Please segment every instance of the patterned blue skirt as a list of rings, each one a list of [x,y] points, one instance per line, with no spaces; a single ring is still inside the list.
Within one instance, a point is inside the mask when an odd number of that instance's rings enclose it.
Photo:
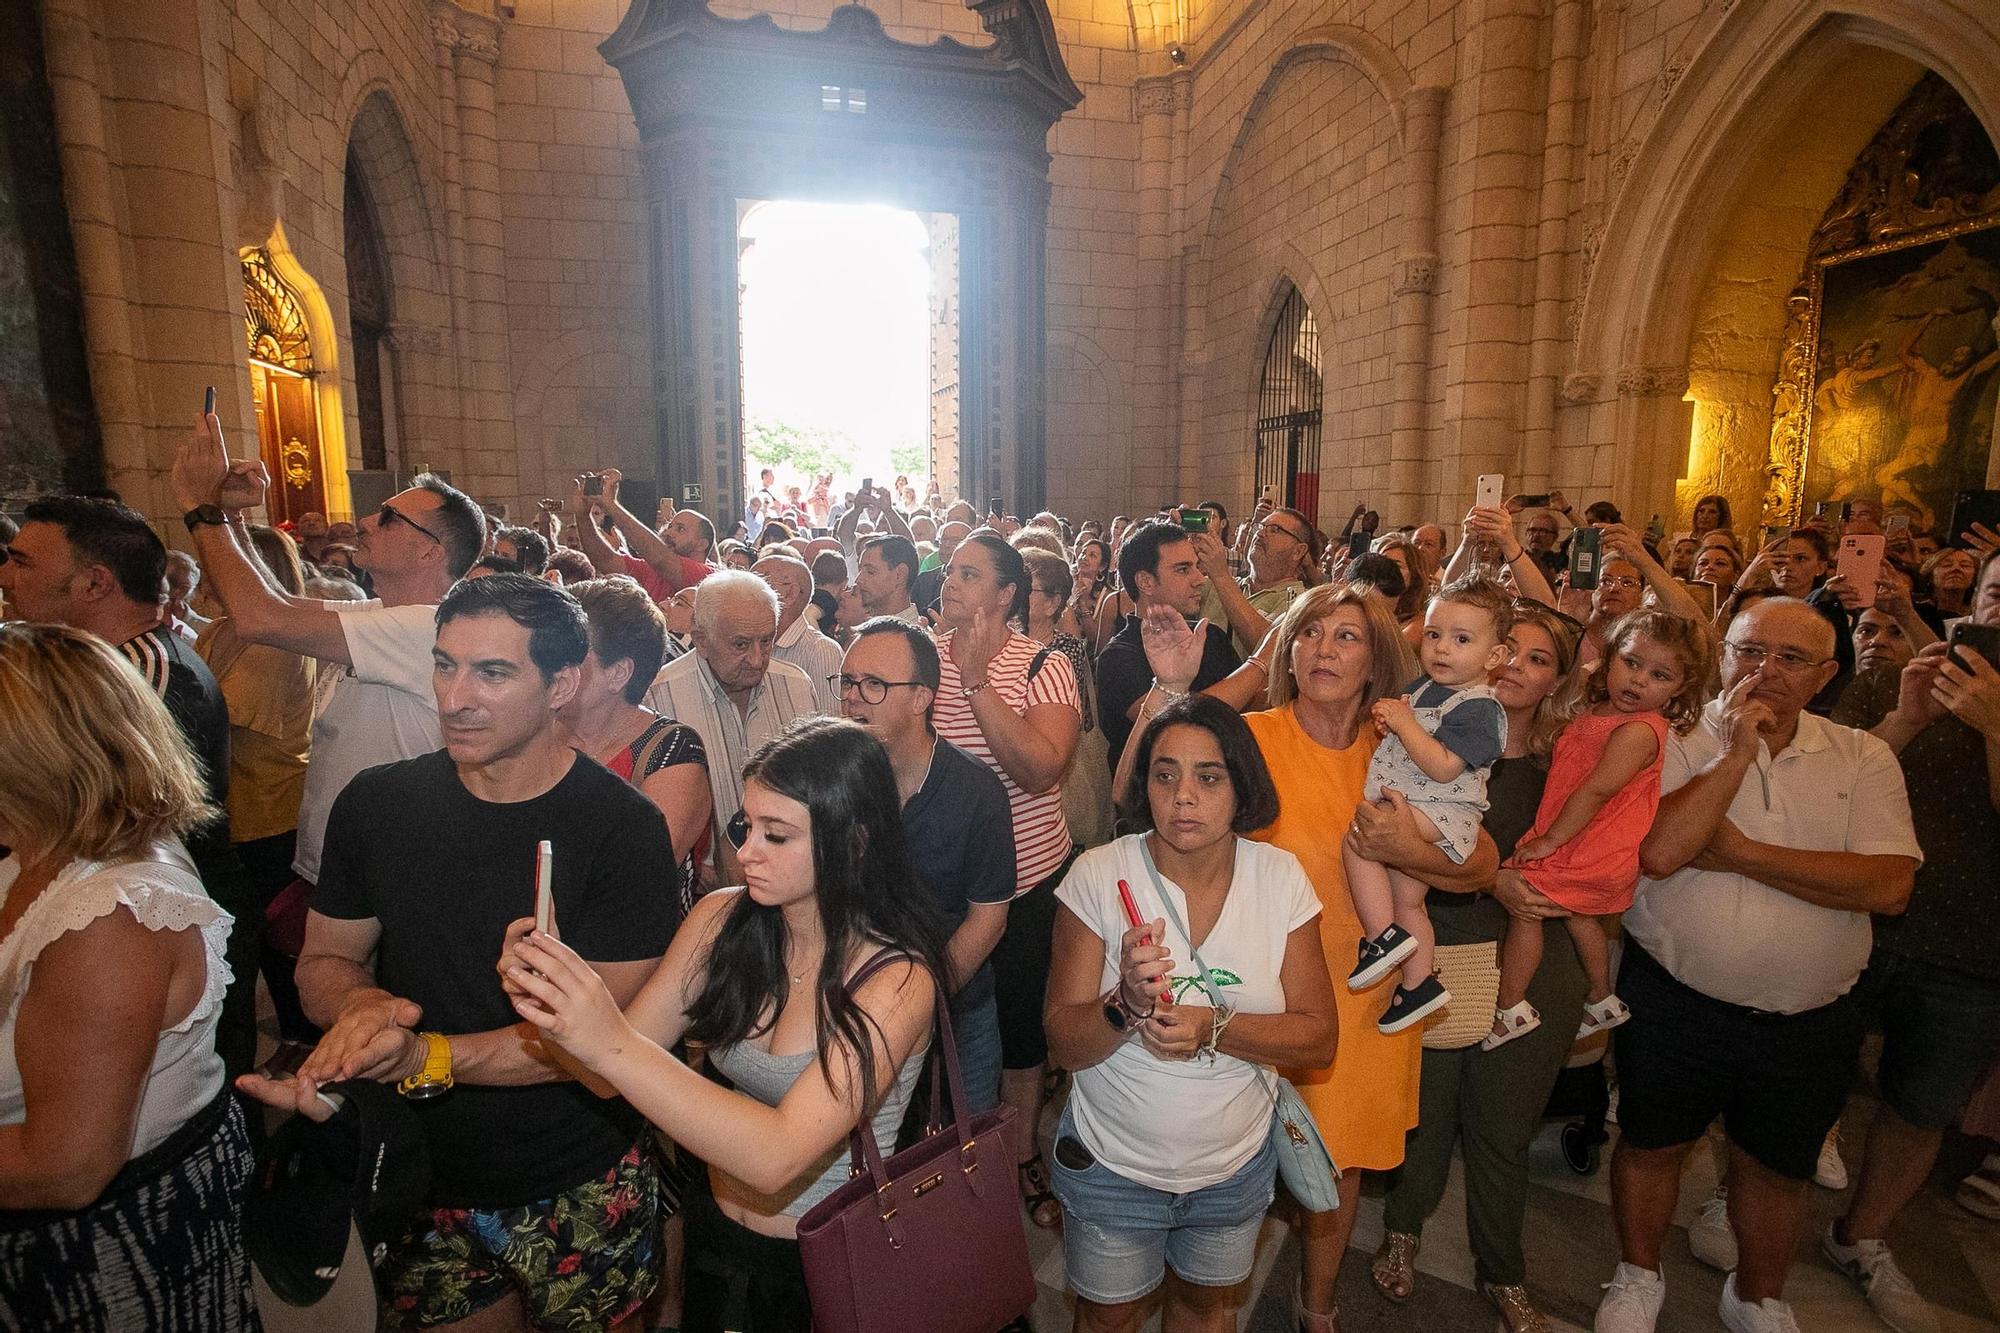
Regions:
[[[128,1163],[93,1204],[77,1211],[0,1211],[0,1330],[17,1333],[257,1333],[261,1328],[251,1295],[250,1266],[241,1236],[242,1198],[254,1166],[245,1112],[227,1088],[158,1147]]]

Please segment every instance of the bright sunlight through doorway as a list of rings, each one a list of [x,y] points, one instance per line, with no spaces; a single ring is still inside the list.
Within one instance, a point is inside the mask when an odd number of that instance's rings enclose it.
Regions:
[[[945,259],[955,258],[955,217],[923,215],[883,205],[766,201],[744,207],[739,226],[739,297],[746,495],[759,493],[763,467],[776,472],[772,490],[781,507],[797,502],[809,510],[822,479],[834,503],[868,479],[886,487],[900,474],[922,498],[931,469],[934,405],[948,363],[951,449],[956,450],[956,274],[933,275],[934,240],[947,240]]]

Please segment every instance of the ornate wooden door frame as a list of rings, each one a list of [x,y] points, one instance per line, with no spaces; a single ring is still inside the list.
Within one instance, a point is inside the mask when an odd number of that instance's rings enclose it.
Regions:
[[[647,182],[657,464],[663,493],[680,501],[685,485],[701,486],[702,508],[724,527],[741,510],[741,408],[737,284],[739,202],[773,198],[876,202],[959,217],[961,321],[960,492],[968,496],[1002,495],[1026,514],[1044,503],[1045,246],[1050,126],[1082,99],[1062,62],[1044,0],[967,0],[994,42],[977,48],[946,37],[924,46],[891,39],[873,11],[843,5],[818,32],[783,30],[767,14],[741,20],[718,18],[699,0],[634,0],[622,24],[598,49],[623,78],[641,135]]]

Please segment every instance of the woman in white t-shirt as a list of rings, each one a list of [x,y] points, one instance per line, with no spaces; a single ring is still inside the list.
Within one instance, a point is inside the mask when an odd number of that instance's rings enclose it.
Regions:
[[[1057,1132],[1054,1186],[1065,1213],[1064,1250],[1068,1279],[1077,1296],[1077,1330],[1122,1329],[1137,1319],[1136,1305],[1169,1277],[1165,1327],[1205,1327],[1226,1320],[1251,1270],[1260,1223],[1273,1197],[1276,1157],[1268,1143],[1275,1083],[1267,1067],[1319,1068],[1332,1063],[1336,1037],[1335,1001],[1316,923],[1320,902],[1293,854],[1239,835],[1274,821],[1279,800],[1252,735],[1236,713],[1217,699],[1196,695],[1169,704],[1140,736],[1123,813],[1147,829],[1083,854],[1061,885],[1045,1014],[1051,1055],[1074,1074],[1073,1090]],[[1222,991],[1223,1008],[1213,1008],[1195,950]],[[1129,922],[1120,887],[1129,890],[1142,925]]]

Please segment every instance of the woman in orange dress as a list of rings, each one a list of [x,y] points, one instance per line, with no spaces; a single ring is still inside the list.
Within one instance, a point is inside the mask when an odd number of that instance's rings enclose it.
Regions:
[[[1278,820],[1250,836],[1292,852],[1303,865],[1322,904],[1320,928],[1326,958],[1338,960],[1354,955],[1363,935],[1342,871],[1340,845],[1345,830],[1411,819],[1401,795],[1391,793],[1379,809],[1361,801],[1369,763],[1378,736],[1368,717],[1374,700],[1398,693],[1417,672],[1387,599],[1355,585],[1327,584],[1298,597],[1251,662],[1207,691],[1241,708],[1264,702],[1269,710],[1245,715],[1280,796]],[[1343,1174],[1339,1210],[1301,1214],[1302,1269],[1296,1318],[1303,1333],[1339,1333],[1334,1291],[1357,1216],[1362,1172],[1394,1169],[1402,1163],[1406,1133],[1417,1123],[1421,1028],[1386,1037],[1375,1027],[1390,998],[1381,990],[1357,994],[1335,984],[1339,1036],[1334,1062],[1323,1070],[1288,1070]],[[1198,666],[1203,635],[1168,612],[1148,619],[1144,637],[1158,685],[1139,705],[1138,726],[1165,703],[1159,696],[1183,692]],[[1396,867],[1442,889],[1469,892],[1491,881],[1499,863],[1495,846],[1482,830],[1478,846],[1461,866],[1421,839],[1417,859]]]

